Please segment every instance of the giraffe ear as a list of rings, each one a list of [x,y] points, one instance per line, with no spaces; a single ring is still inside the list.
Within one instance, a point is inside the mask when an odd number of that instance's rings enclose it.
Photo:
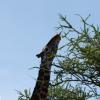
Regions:
[[[39,58],[43,56],[43,52],[40,53],[36,55],[38,58]]]

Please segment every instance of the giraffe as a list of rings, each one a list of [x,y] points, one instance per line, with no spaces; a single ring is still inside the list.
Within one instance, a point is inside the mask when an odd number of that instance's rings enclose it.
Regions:
[[[50,75],[52,63],[53,59],[54,59],[57,52],[59,43],[61,39],[60,35],[62,33],[60,33],[58,34],[57,34],[50,40],[42,51],[41,53],[36,55],[38,58],[41,58],[41,62],[39,71],[35,87],[30,100],[47,100],[48,90],[49,83],[50,79]]]

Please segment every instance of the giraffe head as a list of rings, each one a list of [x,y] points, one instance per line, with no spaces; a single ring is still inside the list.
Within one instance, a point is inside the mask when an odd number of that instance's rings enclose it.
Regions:
[[[58,47],[59,42],[61,39],[60,35],[61,33],[57,34],[47,43],[47,44],[40,54],[35,55],[39,58],[41,57],[41,59],[44,55],[45,54],[47,53],[45,52],[50,52],[51,54],[51,50],[53,54],[56,54],[57,50],[55,50],[59,48]]]

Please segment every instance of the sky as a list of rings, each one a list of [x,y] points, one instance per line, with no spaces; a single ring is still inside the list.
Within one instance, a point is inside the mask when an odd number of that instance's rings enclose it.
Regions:
[[[50,39],[51,37],[55,35],[57,31],[55,27],[58,26],[60,20],[59,18],[59,14],[66,15],[70,21],[72,23],[76,25],[76,26],[79,25],[79,21],[80,21],[78,16],[75,16],[75,14],[79,14],[84,17],[86,17],[90,14],[91,14],[90,21],[91,23],[96,24],[100,24],[99,17],[100,19],[100,0],[0,0],[0,96],[1,100],[17,100],[18,96],[16,90],[30,89],[29,88],[33,89],[33,88],[35,84],[35,80],[33,80],[33,78],[37,79],[38,71],[36,70],[30,70],[28,69],[34,66],[39,66],[40,62],[40,59],[37,59],[35,55],[41,52],[41,50],[44,46]]]

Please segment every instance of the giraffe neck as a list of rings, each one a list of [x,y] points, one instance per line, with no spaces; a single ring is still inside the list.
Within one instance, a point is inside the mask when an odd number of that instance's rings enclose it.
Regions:
[[[48,94],[48,86],[49,86],[49,81],[50,81],[50,71],[51,71],[51,65],[52,63],[44,63],[45,62],[41,63],[38,78],[37,79],[36,85],[33,92],[33,94],[32,97],[31,97],[32,99],[31,100],[46,100],[47,99],[47,94]],[[33,99],[34,98],[34,99]]]
[[[39,72],[35,88],[34,89],[33,93],[30,100],[47,100],[48,90],[49,83],[50,79],[50,75],[52,62],[57,52],[59,41],[60,43],[61,38],[59,34],[58,34],[52,38],[48,43],[45,48],[41,53],[37,55],[38,58],[41,57],[41,63]]]

